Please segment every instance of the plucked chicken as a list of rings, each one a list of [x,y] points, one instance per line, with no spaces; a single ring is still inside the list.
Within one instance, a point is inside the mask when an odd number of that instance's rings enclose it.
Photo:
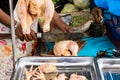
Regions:
[[[60,74],[53,79],[51,80],[66,80],[67,79],[68,80],[68,77],[64,74],[66,73],[62,73]]]
[[[69,80],[87,80],[85,76],[79,75],[73,73],[73,75],[72,73]]]
[[[65,80],[69,78],[64,74],[66,73],[62,73],[58,75],[57,80]]]
[[[39,65],[38,69],[45,73],[56,72],[57,72],[57,69],[55,65],[49,64],[44,64],[40,66]]]
[[[33,66],[30,67],[30,70],[27,70],[26,66],[24,69],[25,69],[25,80],[86,80],[88,79],[84,76],[80,75],[78,75],[74,73],[70,75],[70,79],[68,76],[67,77],[65,73],[59,73],[56,66],[51,64],[43,64],[33,69]],[[58,73],[56,74],[52,73],[54,72]]]
[[[60,41],[55,43],[53,50],[54,54],[57,56],[77,56],[78,50],[79,50],[79,46],[78,46],[77,42],[70,40],[66,40],[64,41]]]
[[[34,73],[36,74],[33,74],[32,79],[33,80],[46,80],[45,74],[40,70],[39,70]]]
[[[52,0],[18,0],[18,2],[16,6],[16,13],[18,17],[20,23],[22,27],[23,33],[24,34],[29,34],[30,32],[30,27],[34,20],[37,19],[44,19],[43,23],[42,21],[43,25],[42,26],[43,32],[48,32],[50,29],[50,23],[52,19],[54,12],[54,3],[53,5]]]
[[[33,68],[33,66],[31,66],[30,70],[27,70],[27,68],[24,68],[25,72],[26,78],[25,80],[30,80],[35,73],[37,69],[37,67],[34,71]]]
[[[28,8],[25,0],[18,0],[18,2],[16,6],[16,10],[15,8],[17,16],[22,27],[23,33],[24,34],[29,34],[30,32],[30,27],[32,23],[32,18],[28,12]]]

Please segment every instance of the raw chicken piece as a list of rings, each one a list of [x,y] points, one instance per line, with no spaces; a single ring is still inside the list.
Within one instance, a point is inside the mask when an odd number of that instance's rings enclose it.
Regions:
[[[78,50],[79,50],[79,46],[78,46],[77,42],[70,40],[66,40],[64,41],[56,42],[54,46],[54,49],[53,50],[55,55],[58,56],[77,56]]]
[[[43,32],[47,32],[50,31],[50,23],[53,17],[54,13],[54,5],[52,1],[53,0],[44,0],[46,1],[45,4],[46,5],[45,8],[46,6],[45,13],[45,21],[43,27]]]
[[[16,9],[15,9],[19,20],[22,27],[23,33],[24,34],[29,34],[30,32],[30,27],[32,23],[32,18],[28,12],[27,13],[28,7],[25,0],[18,0],[18,2],[16,6]]]
[[[51,80],[65,80],[69,78],[64,74],[66,73],[62,73],[57,76],[59,77],[55,77],[54,79]]]
[[[32,78],[34,78],[31,80],[46,80],[46,78],[42,71],[39,70],[39,72],[37,71],[34,73]]]
[[[24,80],[30,80],[31,79],[33,74],[35,73],[37,69],[33,70],[33,66],[32,65],[29,71],[25,68],[24,67],[26,79]]]
[[[30,0],[29,5],[30,6],[29,11],[32,16],[34,16],[34,18],[37,18],[44,19],[43,25],[41,25],[43,30],[43,32],[47,32],[50,31],[50,23],[52,19],[54,12],[54,5],[52,1],[53,0]]]
[[[43,32],[47,32],[50,31],[50,23],[52,19],[54,12],[54,3],[53,5],[52,0],[18,0],[18,2],[16,6],[16,9],[15,9],[19,20],[22,27],[23,33],[24,34],[29,34],[30,32],[30,27],[34,20],[39,18],[43,18],[44,20],[44,22],[42,26]]]
[[[83,76],[75,74],[71,74],[71,75],[69,80],[87,80],[85,76]]]
[[[57,72],[57,69],[55,65],[49,64],[44,64],[38,67],[38,69],[42,71],[44,73]]]
[[[51,80],[58,80],[56,76],[54,79]]]
[[[29,0],[29,4],[30,8],[29,6],[28,10],[32,16],[39,17],[43,17],[45,12],[45,0]]]
[[[58,75],[57,79],[60,80],[66,80],[68,77],[64,74],[66,73],[62,73]]]

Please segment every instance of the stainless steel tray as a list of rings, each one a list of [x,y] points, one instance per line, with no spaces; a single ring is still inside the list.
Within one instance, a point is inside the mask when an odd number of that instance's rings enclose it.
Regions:
[[[98,65],[102,79],[103,80],[120,80],[120,58],[102,58],[97,60],[98,64]]]
[[[16,62],[15,69],[15,73],[14,71],[13,76],[11,80],[25,80],[24,71],[24,67],[26,66],[28,68],[31,66],[29,65],[38,66],[42,64],[48,63],[56,65],[57,69],[58,69],[58,73],[64,72],[69,78],[70,74],[74,73],[86,76],[88,80],[101,80],[101,78],[97,72],[99,70],[96,70],[95,61],[94,63],[95,59],[91,57],[24,57],[20,59]]]

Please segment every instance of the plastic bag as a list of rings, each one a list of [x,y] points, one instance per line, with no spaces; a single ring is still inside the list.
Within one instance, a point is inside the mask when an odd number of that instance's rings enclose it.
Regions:
[[[108,5],[107,0],[94,0],[95,4],[99,7],[106,9],[108,9]]]

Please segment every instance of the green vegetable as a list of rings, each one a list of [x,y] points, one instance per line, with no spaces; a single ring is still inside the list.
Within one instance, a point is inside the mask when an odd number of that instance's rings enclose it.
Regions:
[[[39,18],[39,20],[42,24],[45,20],[44,18]]]
[[[72,20],[70,26],[73,27],[77,27],[83,24],[88,21],[89,18],[84,16],[72,16]]]
[[[66,3],[68,4],[65,4],[64,8],[62,9],[61,13],[65,13],[74,12],[78,12],[79,10],[76,6],[70,3]]]
[[[74,5],[78,7],[79,9],[83,9],[88,8],[90,4],[90,0],[73,0]]]

